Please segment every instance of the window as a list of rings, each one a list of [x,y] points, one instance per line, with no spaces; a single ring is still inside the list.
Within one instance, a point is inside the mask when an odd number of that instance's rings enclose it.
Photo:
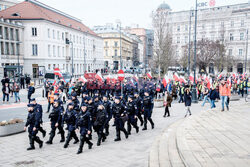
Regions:
[[[14,50],[14,43],[11,43],[10,48],[10,53],[11,55],[15,55]]]
[[[115,47],[118,47],[118,42],[116,40],[114,43]]]
[[[240,33],[240,40],[244,40],[244,33]]]
[[[50,38],[50,29],[48,27],[48,38]]]
[[[215,36],[213,35],[211,35],[211,40],[214,41],[215,40]]]
[[[205,28],[205,24],[203,22],[202,27],[203,31]]]
[[[52,46],[48,45],[48,55],[50,58],[51,54],[51,47]]]
[[[5,39],[7,39],[8,41],[9,37],[8,27],[5,27],[4,31],[5,29]]]
[[[15,33],[16,37],[16,41],[19,41],[19,31],[20,30],[16,29],[16,35]]]
[[[37,36],[37,28],[33,27],[32,28],[32,36]]]
[[[105,41],[105,47],[108,47],[108,43],[109,42]]]
[[[188,36],[185,36],[185,43],[189,42],[188,41]]]
[[[4,48],[4,44],[5,43],[1,42],[1,54],[4,55],[5,53]]]
[[[59,34],[61,33],[58,31],[57,32],[57,37],[58,41],[60,38]]]
[[[55,39],[55,30],[52,31],[53,35],[53,39]]]
[[[221,27],[224,27],[224,22],[222,21],[221,23]]]
[[[14,40],[14,29],[12,28],[10,28],[10,40]]]
[[[244,20],[241,20],[241,27],[244,27]]]
[[[234,21],[231,21],[231,27],[234,27]]]
[[[17,43],[16,46],[16,55],[19,55],[20,53],[20,44]]]
[[[82,40],[80,36],[79,41],[80,45],[82,41],[80,40]]]
[[[105,55],[108,56],[108,50],[106,48],[105,53]]]
[[[78,35],[76,38],[76,43],[78,43]]]
[[[180,26],[178,24],[177,29],[178,33],[180,30]]]
[[[232,49],[229,49],[229,56],[232,56]]]
[[[243,54],[243,49],[239,49],[239,56],[242,56]]]
[[[58,46],[57,48],[58,54],[57,52],[59,58],[60,56],[60,46]]]
[[[66,56],[64,54],[64,47],[62,47],[62,57]]]
[[[48,70],[52,69],[51,68],[51,64],[48,64]]]
[[[180,37],[177,37],[177,43],[180,43]]]
[[[33,56],[37,56],[38,54],[38,49],[37,44],[32,44],[32,54]]]
[[[117,49],[115,49],[115,56],[117,56]]]
[[[232,33],[230,33],[230,41],[233,41],[234,39],[234,37]]]
[[[73,35],[73,42],[75,42],[75,35]]]
[[[62,40],[64,40],[64,33],[62,31]]]
[[[188,25],[185,25],[185,31],[188,31]]]
[[[215,23],[212,23],[212,29],[216,28],[215,27]]]
[[[55,58],[56,54],[55,45],[53,45],[53,55]]]

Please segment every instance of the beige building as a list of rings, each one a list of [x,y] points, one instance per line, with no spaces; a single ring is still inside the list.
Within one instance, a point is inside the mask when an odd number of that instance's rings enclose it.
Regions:
[[[104,60],[105,68],[109,69],[110,70],[116,70],[120,69],[120,55],[122,58],[122,66],[125,70],[125,68],[129,68],[133,66],[133,62],[134,44],[136,41],[134,40],[134,36],[130,34],[122,32],[120,36],[120,30],[112,26],[107,24],[106,26],[95,26],[93,30],[96,33],[101,37],[103,38],[103,42],[104,52],[103,50],[104,56]],[[122,48],[121,53],[119,49]],[[120,46],[120,39],[121,41],[121,47]]]

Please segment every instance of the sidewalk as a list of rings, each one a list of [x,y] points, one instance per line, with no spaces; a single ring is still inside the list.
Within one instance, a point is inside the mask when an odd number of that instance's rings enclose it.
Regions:
[[[242,100],[237,102],[231,102],[230,106],[230,111],[221,112],[219,108],[207,111],[204,111],[196,115],[179,121],[173,124],[165,130],[163,134],[159,136],[153,145],[150,154],[149,167],[168,166],[178,167],[187,166],[193,167],[208,166],[223,166],[227,167],[236,166],[245,167],[250,166],[250,111],[250,103],[246,103]]]

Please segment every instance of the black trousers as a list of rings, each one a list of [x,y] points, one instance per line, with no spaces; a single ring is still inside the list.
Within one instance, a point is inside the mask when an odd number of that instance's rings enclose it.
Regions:
[[[169,108],[166,104],[164,116],[166,116],[167,113],[169,117],[170,115]]]

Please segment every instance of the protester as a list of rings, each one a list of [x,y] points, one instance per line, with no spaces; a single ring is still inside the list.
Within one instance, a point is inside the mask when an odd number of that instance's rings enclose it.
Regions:
[[[189,115],[193,115],[192,114],[190,110],[191,105],[192,101],[192,96],[189,88],[186,88],[185,90],[184,97],[184,101],[186,109],[186,111],[185,118],[189,112]]]
[[[7,100],[7,102],[9,102],[10,87],[9,87],[9,83],[5,82],[5,85],[3,86],[2,91],[3,92],[3,102],[5,102],[5,99]],[[6,98],[7,98],[7,99]]]
[[[14,94],[15,98],[15,102],[16,104],[18,100],[20,103],[20,98],[19,93],[20,89],[19,85],[15,82],[14,83],[12,90]]]
[[[171,94],[166,91],[165,94],[164,104],[165,106],[165,112],[163,117],[166,117],[166,114],[168,114],[167,117],[170,117],[169,107],[171,107],[172,99],[173,101]]]

